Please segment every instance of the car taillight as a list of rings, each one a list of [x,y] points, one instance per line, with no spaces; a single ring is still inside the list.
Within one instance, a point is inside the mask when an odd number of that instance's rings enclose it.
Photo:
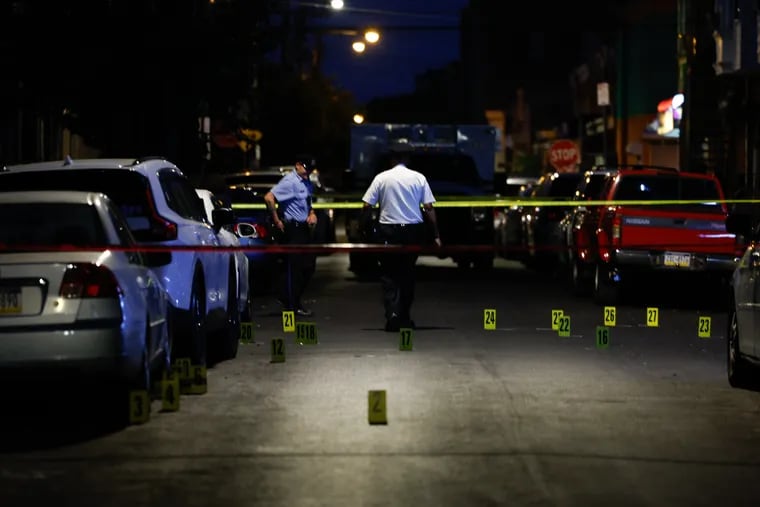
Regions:
[[[59,291],[59,296],[69,299],[72,298],[101,298],[116,297],[122,292],[113,274],[109,269],[105,267],[87,263],[74,263],[67,266]]]
[[[615,214],[612,225],[612,236],[611,238],[613,246],[619,246],[621,241],[621,217],[619,214]]]
[[[176,224],[161,217],[155,216],[151,226],[151,233],[155,238],[156,241],[165,241],[177,239],[178,233]]]
[[[268,229],[264,226],[260,224],[254,224],[254,227],[259,238],[265,238],[267,237],[269,233]]]
[[[157,241],[167,241],[177,239],[178,235],[177,225],[161,216],[156,209],[154,203],[151,190],[147,188],[146,192],[146,196],[150,211],[150,218],[151,224],[150,228],[152,240]]]

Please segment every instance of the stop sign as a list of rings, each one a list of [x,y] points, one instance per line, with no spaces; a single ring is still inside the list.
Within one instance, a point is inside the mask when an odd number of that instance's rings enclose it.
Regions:
[[[576,143],[570,140],[563,139],[553,142],[548,151],[549,161],[556,171],[561,172],[573,172],[577,171],[580,160],[580,152]]]

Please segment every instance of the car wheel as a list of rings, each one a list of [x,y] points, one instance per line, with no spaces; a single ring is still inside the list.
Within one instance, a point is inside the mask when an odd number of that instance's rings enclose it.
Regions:
[[[198,268],[193,282],[189,310],[190,316],[189,335],[189,348],[191,363],[198,366],[206,366],[207,362],[207,341],[206,318],[206,307],[205,290],[202,274]]]
[[[234,359],[237,355],[240,336],[240,314],[238,306],[239,295],[238,293],[236,271],[234,265],[230,265],[228,287],[227,312],[227,330],[218,342],[221,346],[221,357],[224,359]]]
[[[163,331],[166,333],[166,338],[163,342],[165,346],[163,353],[162,371],[159,373],[169,375],[172,371],[172,365],[173,357],[172,353],[173,349],[173,338],[172,321],[169,315],[168,305],[167,308],[167,313]]]
[[[578,261],[573,260],[571,264],[571,282],[574,293],[578,295],[584,295],[588,293],[590,288],[590,284],[584,268]]]
[[[608,269],[604,266],[597,264],[595,270],[593,288],[593,295],[594,301],[598,304],[615,304],[619,298],[620,289],[608,280]]]
[[[730,386],[737,388],[748,387],[750,378],[750,366],[744,358],[740,349],[739,336],[740,338],[735,305],[732,301],[728,317],[727,342],[727,375]]]

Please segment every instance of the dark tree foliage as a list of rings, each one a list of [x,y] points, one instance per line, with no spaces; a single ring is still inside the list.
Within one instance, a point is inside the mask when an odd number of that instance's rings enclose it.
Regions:
[[[6,66],[2,73],[2,90],[5,96],[19,99],[13,106],[59,118],[90,145],[100,149],[105,156],[163,154],[186,165],[199,165],[203,145],[199,139],[197,118],[203,114],[229,110],[233,104],[250,95],[254,64],[275,44],[266,23],[271,5],[266,1],[218,0],[212,4],[207,0],[122,0],[100,1],[64,0],[56,2],[22,0],[3,20],[0,46]]]

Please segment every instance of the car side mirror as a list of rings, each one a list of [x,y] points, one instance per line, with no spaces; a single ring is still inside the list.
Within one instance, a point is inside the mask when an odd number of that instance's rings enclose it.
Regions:
[[[221,228],[225,226],[234,224],[235,220],[235,214],[231,208],[216,208],[212,210],[212,225],[215,232],[218,232]]]
[[[238,236],[242,238],[247,237],[253,237],[257,235],[257,232],[253,224],[243,222],[236,225],[236,232]]]

